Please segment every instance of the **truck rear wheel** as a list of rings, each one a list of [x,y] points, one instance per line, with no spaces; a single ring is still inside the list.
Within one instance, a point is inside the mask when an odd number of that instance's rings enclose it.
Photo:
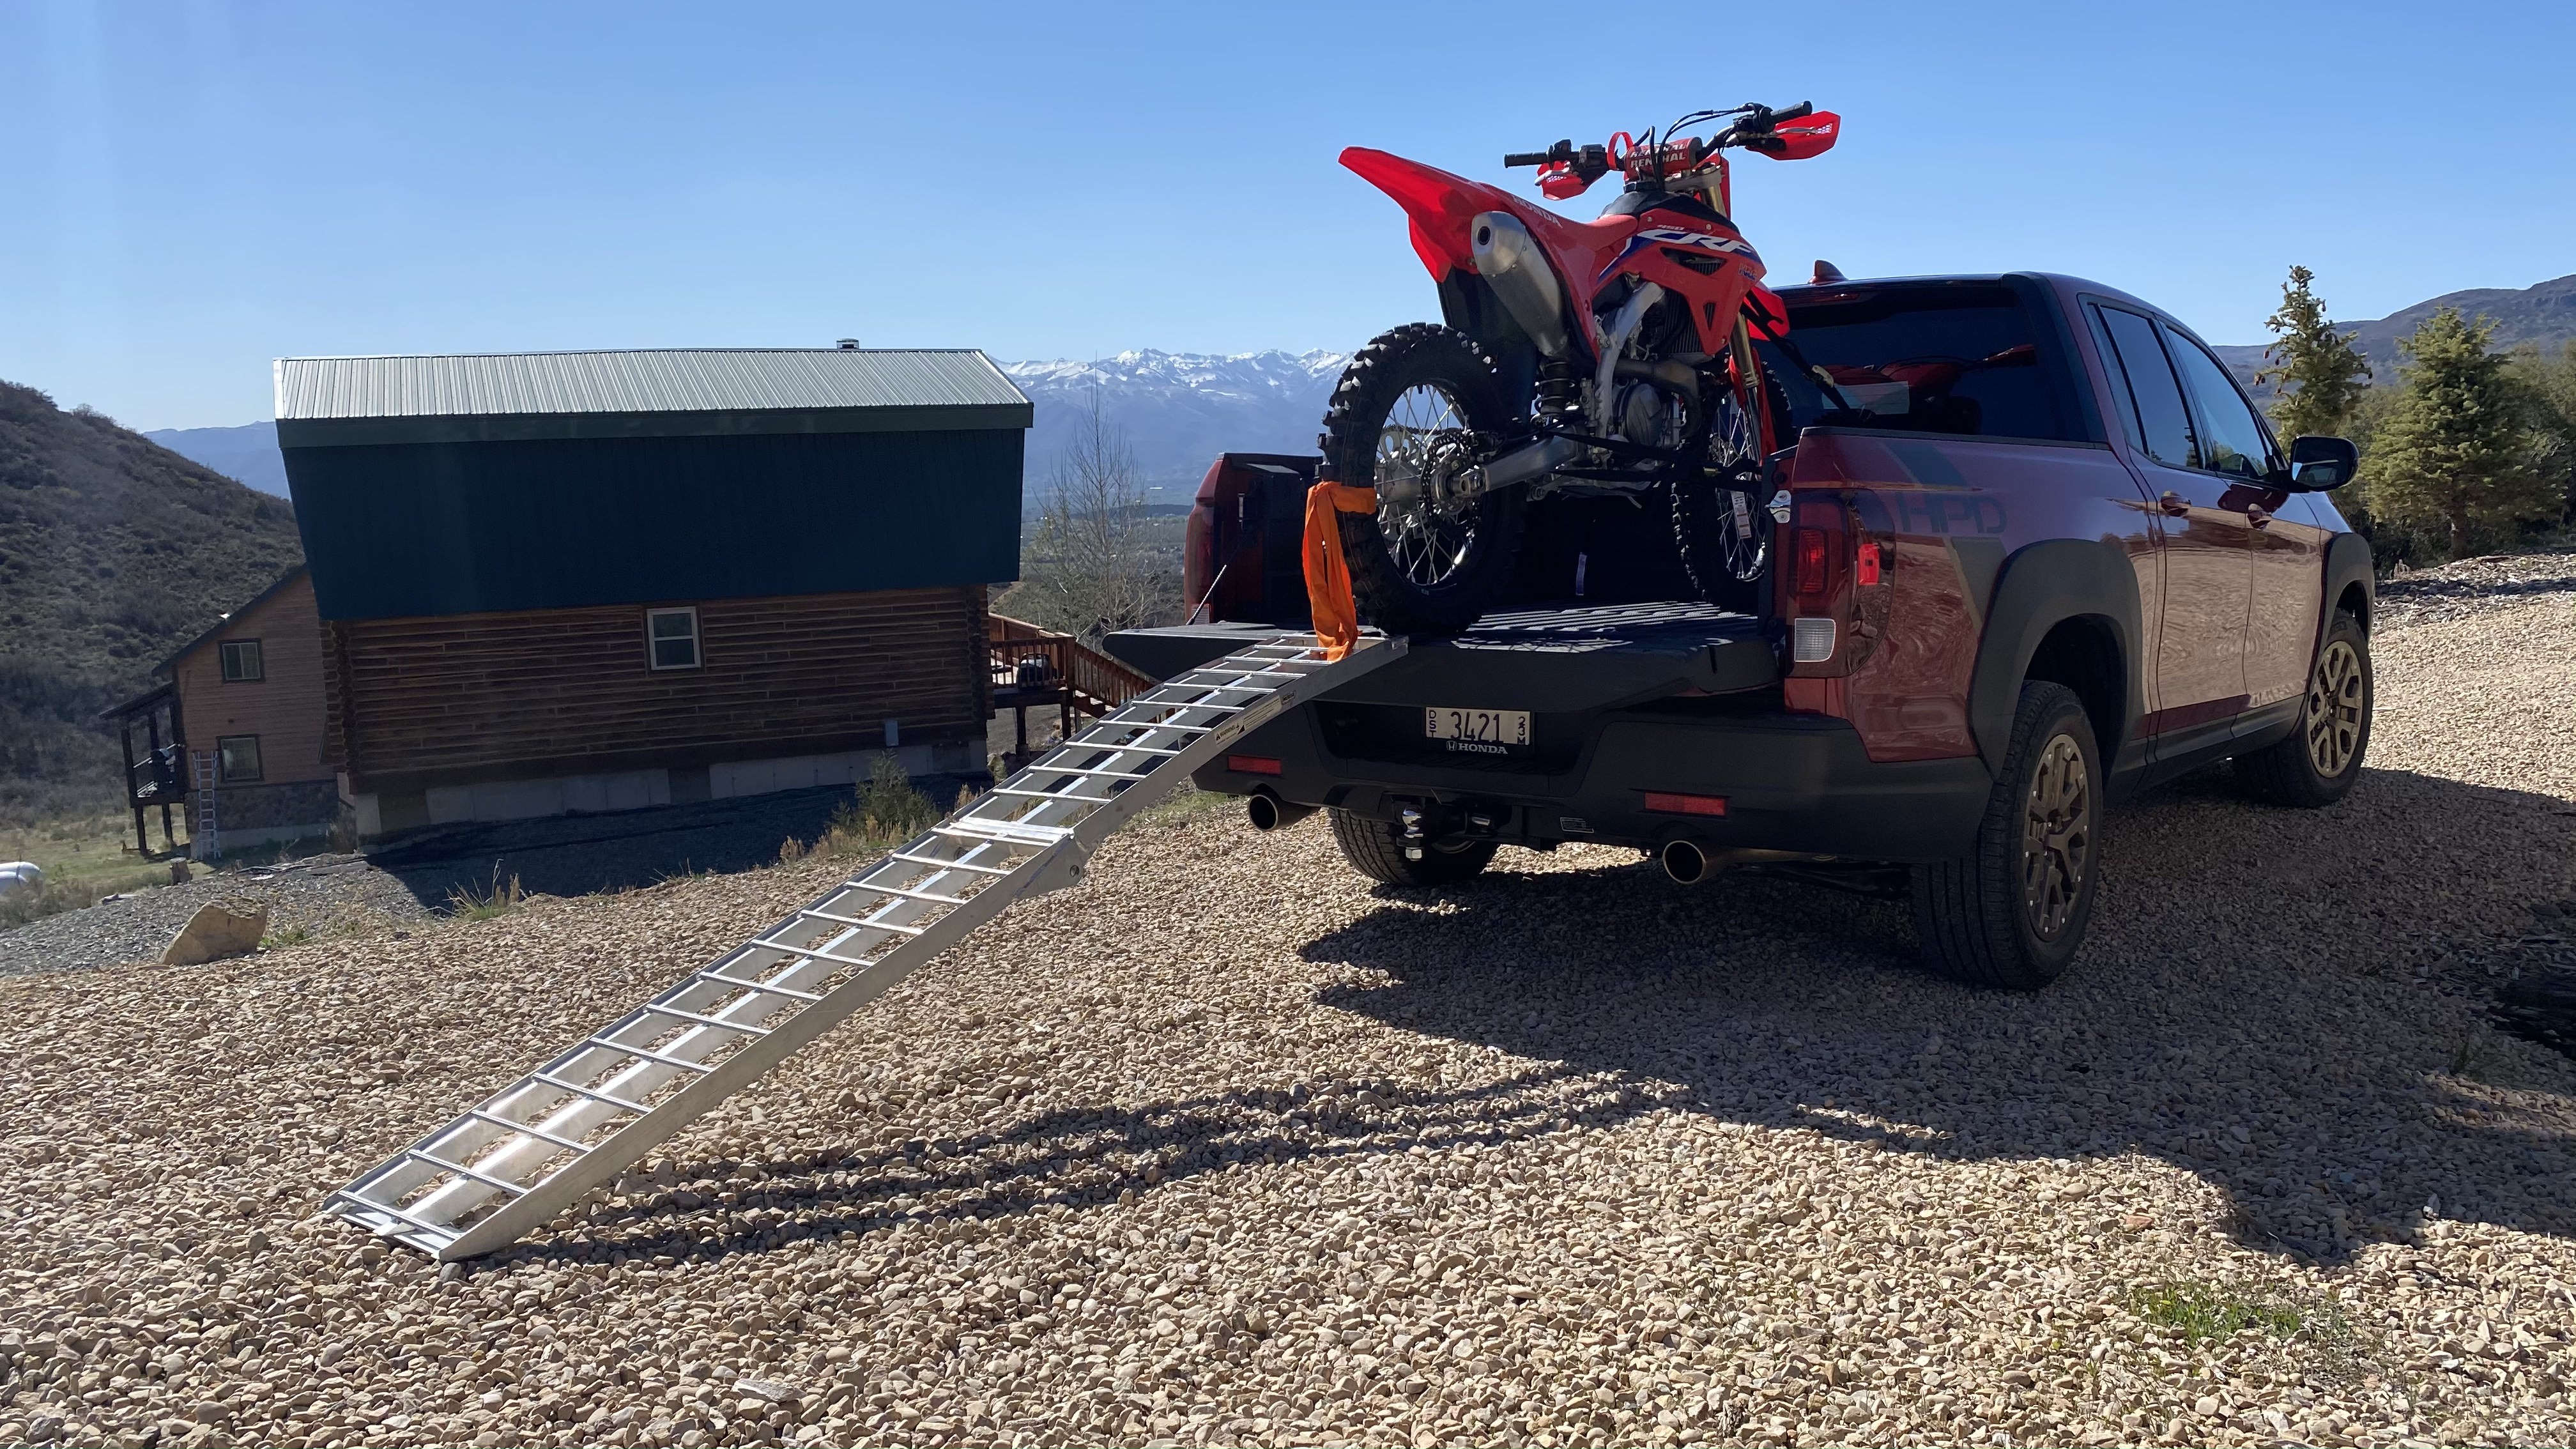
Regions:
[[[2297,728],[2290,735],[2264,749],[2234,760],[2234,781],[2245,794],[2265,802],[2299,808],[2319,808],[2343,798],[2357,778],[2368,743],[2372,719],[2373,687],[2367,635],[2352,612],[2337,610],[2315,664]]]
[[[1361,875],[1386,883],[1402,885],[1437,885],[1466,880],[1482,872],[1492,861],[1498,848],[1495,842],[1474,842],[1450,851],[1424,845],[1420,859],[1407,859],[1401,828],[1394,822],[1374,819],[1333,807],[1329,812],[1333,835],[1347,862]]]
[[[1913,877],[1914,914],[1923,947],[1937,970],[1970,984],[2032,991],[2051,982],[2070,964],[2085,936],[2098,879],[2101,775],[2094,732],[2075,693],[2057,683],[2033,682],[2023,685],[2003,771],[1994,786],[1971,853],[1958,859],[1915,867]]]

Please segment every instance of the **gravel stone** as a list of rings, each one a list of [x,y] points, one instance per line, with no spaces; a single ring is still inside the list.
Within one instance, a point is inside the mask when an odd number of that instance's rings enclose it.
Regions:
[[[0,934],[0,974],[93,968],[154,960],[202,905],[226,901],[255,901],[268,906],[271,932],[381,930],[387,923],[428,917],[429,909],[398,879],[370,865],[361,855],[308,856],[281,866],[210,870],[198,866],[187,883],[158,887],[111,899],[86,909],[45,917]]]
[[[0,1442],[212,1444],[2247,1444],[2560,1443],[2574,1441],[2576,1068],[2499,1031],[2424,968],[2526,934],[2539,901],[2576,909],[2575,598],[2536,590],[2393,619],[2375,645],[2384,704],[2367,780],[2322,813],[2246,806],[2211,771],[2112,815],[2096,939],[2064,981],[2035,997],[1969,991],[1921,972],[1901,908],[1758,878],[1676,890],[1632,851],[1505,852],[1490,876],[1451,890],[1375,888],[1342,867],[1319,820],[1263,837],[1220,811],[1150,820],[1108,845],[1083,887],[1023,905],[639,1166],[613,1195],[494,1260],[442,1268],[314,1213],[330,1188],[819,888],[814,863],[532,905],[499,919],[330,936],[234,962],[16,977],[0,996]],[[2185,1289],[2256,1310],[2265,1325],[2200,1340],[2140,1314],[2151,1292]]]

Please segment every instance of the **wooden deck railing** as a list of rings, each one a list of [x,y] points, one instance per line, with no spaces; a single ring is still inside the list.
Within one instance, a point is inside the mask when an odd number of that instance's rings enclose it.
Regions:
[[[1086,647],[1075,637],[1004,616],[989,615],[988,650],[997,684],[1016,680],[1023,662],[1042,663],[1053,680],[1060,681],[1087,713],[1105,713],[1158,683],[1115,659]]]

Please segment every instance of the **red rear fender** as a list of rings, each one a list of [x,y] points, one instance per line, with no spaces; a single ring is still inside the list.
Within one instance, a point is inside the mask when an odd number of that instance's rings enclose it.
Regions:
[[[1473,271],[1469,223],[1478,212],[1511,208],[1514,199],[1497,188],[1377,150],[1354,147],[1341,152],[1340,162],[1394,199],[1410,218],[1414,249],[1436,280],[1453,270]]]

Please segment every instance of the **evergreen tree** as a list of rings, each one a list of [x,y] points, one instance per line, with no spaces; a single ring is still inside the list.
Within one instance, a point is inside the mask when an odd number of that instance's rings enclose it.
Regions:
[[[2443,308],[2400,344],[2406,363],[2400,392],[2379,428],[2365,474],[2368,504],[2373,516],[2444,537],[2452,556],[2467,554],[2478,534],[2557,515],[2561,503],[2530,463],[2534,439],[2529,425],[2530,401],[2505,358],[2489,352],[2492,322],[2469,323],[2454,308]]]
[[[2270,413],[2282,436],[2339,435],[2368,386],[2371,370],[2365,356],[2354,345],[2349,334],[2338,331],[2326,318],[2324,304],[2310,291],[2314,273],[2302,266],[2292,266],[2279,309],[2265,323],[2280,339],[2264,349],[2269,367],[2257,372],[2257,380],[2276,387]]]

